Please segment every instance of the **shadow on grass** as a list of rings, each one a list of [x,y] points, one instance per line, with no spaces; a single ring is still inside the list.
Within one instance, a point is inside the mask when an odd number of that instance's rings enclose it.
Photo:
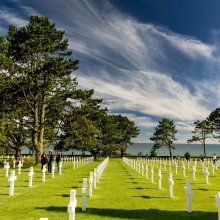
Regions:
[[[159,197],[153,196],[130,196],[133,197],[137,197],[147,199],[151,199],[160,198],[171,199],[167,196],[168,197],[163,197],[157,196]]]
[[[195,220],[200,219],[204,220],[217,219],[217,212],[209,212],[195,211],[191,213],[187,213],[186,211],[170,211],[154,209],[150,209],[146,210],[142,209],[138,210],[132,210],[112,209],[106,209],[88,208],[86,212],[85,211],[85,215],[97,215],[99,216],[126,219],[134,219],[139,220],[137,219],[148,220],[146,219],[153,220],[170,220],[168,219],[177,220],[188,220],[186,219]],[[77,208],[75,213],[80,212],[81,212],[81,208]]]
[[[60,212],[67,212],[67,205],[66,207],[62,206],[51,206],[47,207],[37,207],[34,209],[43,209],[47,211]]]
[[[217,219],[218,214],[216,213],[218,212],[211,212],[193,211],[192,213],[188,213],[185,211],[170,211],[154,209],[143,209],[135,210],[113,209],[106,209],[92,208],[88,208],[83,214],[84,214],[86,220],[86,215],[90,216],[93,215],[95,220],[95,216],[100,216],[105,217],[114,218],[140,220],[138,219],[147,220],[170,220],[168,219],[177,220],[195,220],[200,219],[204,220]],[[37,207],[34,209],[43,209],[47,211],[60,212],[67,212],[67,207],[61,206],[50,206],[48,207]],[[78,213],[82,213],[82,211],[81,207],[77,207],[76,210],[76,214]]]

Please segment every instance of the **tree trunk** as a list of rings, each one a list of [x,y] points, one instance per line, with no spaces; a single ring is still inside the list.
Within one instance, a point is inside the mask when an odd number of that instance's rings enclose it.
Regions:
[[[41,109],[40,114],[39,118],[40,116],[39,129],[39,133],[38,146],[39,154],[41,155],[43,150],[44,144],[44,138],[45,122],[45,105],[46,97],[44,94],[41,101]]]
[[[38,105],[37,96],[35,96],[34,105],[34,119],[33,126],[34,128],[32,134],[32,142],[34,147],[35,153],[36,151],[35,158],[35,165],[37,165],[40,161],[41,156],[41,152],[39,151],[38,140]]]
[[[172,159],[172,155],[171,146],[169,144],[169,147],[170,159]]]
[[[121,150],[121,158],[123,158],[125,150]]]
[[[203,143],[204,153],[204,157],[206,157],[206,147],[205,143]]]
[[[19,144],[16,148],[15,151],[15,159],[18,160],[16,159],[21,158],[21,155],[22,145]]]

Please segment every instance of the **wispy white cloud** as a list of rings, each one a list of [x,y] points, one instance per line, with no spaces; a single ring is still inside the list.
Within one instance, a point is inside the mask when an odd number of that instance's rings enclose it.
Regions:
[[[219,49],[217,44],[209,45],[189,36],[185,36],[171,32],[170,30],[162,28],[153,24],[147,24],[141,23],[129,16],[122,13],[116,9],[107,1],[100,1],[100,2],[89,0],[73,1],[47,0],[33,3],[25,0],[26,4],[20,4],[20,8],[24,8],[26,14],[35,13],[46,15],[54,21],[58,27],[66,31],[66,35],[70,41],[70,47],[73,51],[74,57],[80,58],[80,68],[77,72],[77,76],[81,87],[88,89],[95,88],[96,95],[104,99],[109,111],[122,113],[130,111],[135,112],[131,114],[126,113],[130,118],[148,134],[154,133],[148,129],[154,127],[159,123],[152,118],[168,117],[174,120],[179,130],[183,132],[187,132],[190,137],[193,126],[193,121],[207,117],[211,110],[220,104],[220,98],[219,89],[220,79],[218,75],[219,67],[219,58],[215,55],[215,51]],[[11,23],[15,22],[19,26],[25,24],[26,20],[20,16],[4,10],[0,10],[0,16]],[[211,82],[210,78],[216,79]]]
[[[131,110],[155,116],[168,117],[181,120],[194,120],[207,117],[209,113],[209,111],[199,103],[204,96],[203,94],[192,95],[189,90],[173,80],[170,76],[164,74],[151,72],[140,72],[135,74],[129,74],[129,81],[122,81],[115,83],[114,79],[110,80],[100,78],[93,80],[92,77],[83,76],[79,77],[81,84],[89,88],[95,88],[97,95],[106,97],[106,100],[112,99],[116,102],[109,102],[109,108],[113,110],[122,109]],[[125,74],[124,79],[127,79]]]
[[[1,20],[7,21],[10,24],[12,24],[16,26],[20,26],[19,27],[27,24],[27,20],[22,18],[19,14],[15,13],[12,12],[12,11],[5,9],[0,9],[0,14]]]

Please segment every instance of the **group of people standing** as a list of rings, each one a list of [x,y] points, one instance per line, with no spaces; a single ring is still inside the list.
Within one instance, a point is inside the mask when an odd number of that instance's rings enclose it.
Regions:
[[[41,163],[42,167],[41,165],[41,171],[43,168],[43,166],[47,164],[48,170],[48,172],[51,172],[52,163],[54,158],[54,155],[53,155],[51,150],[50,150],[48,155],[47,156],[45,152],[42,153],[41,158]],[[60,154],[56,154],[56,161],[57,167],[59,166],[60,158]]]

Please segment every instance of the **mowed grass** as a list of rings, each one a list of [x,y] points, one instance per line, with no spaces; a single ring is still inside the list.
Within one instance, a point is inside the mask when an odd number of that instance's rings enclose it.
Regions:
[[[119,158],[110,159],[100,180],[97,184],[97,188],[93,190],[93,198],[87,197],[87,208],[86,212],[82,212],[81,195],[82,179],[86,177],[89,178],[89,174],[102,160],[89,163],[74,170],[71,163],[63,164],[62,176],[56,174],[55,178],[51,178],[51,174],[47,173],[46,182],[42,183],[40,167],[34,167],[35,174],[32,188],[28,188],[28,175],[29,169],[23,169],[20,175],[16,174],[17,178],[15,185],[15,192],[14,196],[8,196],[9,184],[3,168],[0,169],[0,219],[5,220],[13,220],[17,219],[32,220],[38,219],[41,217],[46,217],[50,220],[61,220],[68,219],[67,208],[69,201],[69,197],[70,189],[77,189],[77,197],[76,220],[80,219],[83,220],[92,219],[96,220],[107,219],[132,219],[161,220],[200,219],[205,220],[218,219],[217,207],[215,205],[215,196],[220,190],[220,167],[212,176],[210,168],[209,184],[205,184],[205,176],[202,172],[199,162],[197,166],[196,180],[192,180],[192,170],[192,165],[186,172],[186,177],[183,177],[181,165],[178,170],[178,174],[175,174],[175,167],[172,168],[173,172],[174,186],[174,198],[169,198],[169,193],[168,178],[169,172],[168,166],[165,172],[162,165],[162,190],[158,189],[157,179],[158,173],[158,167],[154,167],[154,184],[151,183],[150,176],[150,165],[149,168],[149,179],[136,172],[135,170],[126,164]],[[186,213],[186,194],[184,190],[186,183],[186,179],[190,179],[192,182],[193,195],[192,204],[193,213]]]

